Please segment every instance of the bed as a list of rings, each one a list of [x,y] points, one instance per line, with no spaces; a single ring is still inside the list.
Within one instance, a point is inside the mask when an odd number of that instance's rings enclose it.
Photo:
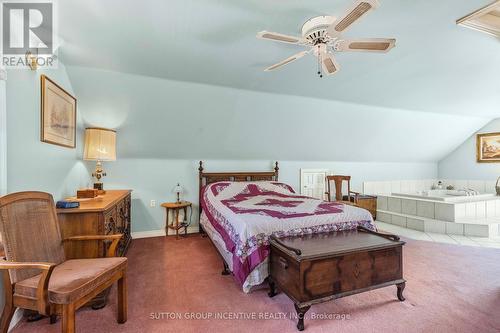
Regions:
[[[248,292],[265,281],[268,275],[269,236],[273,235],[279,238],[284,237],[354,229],[359,225],[376,231],[372,216],[367,210],[337,202],[329,202],[297,194],[289,185],[278,181],[279,166],[277,161],[272,172],[234,172],[210,173],[204,172],[203,164],[200,160],[199,173],[200,231],[208,236],[222,258],[224,267],[223,274],[232,273],[235,279],[241,286],[244,292]]]

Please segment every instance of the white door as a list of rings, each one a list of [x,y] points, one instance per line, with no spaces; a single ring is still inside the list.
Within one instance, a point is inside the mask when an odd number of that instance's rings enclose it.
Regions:
[[[301,169],[301,195],[312,197],[324,200],[325,198],[325,178],[327,174],[327,170],[307,169]]]

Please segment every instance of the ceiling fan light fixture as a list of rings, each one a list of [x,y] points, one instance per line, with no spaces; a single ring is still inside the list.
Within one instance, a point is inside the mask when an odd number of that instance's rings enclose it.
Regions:
[[[335,29],[338,33],[343,31],[357,20],[366,13],[372,8],[371,4],[367,2],[361,2],[356,6],[354,10],[347,15],[344,19],[337,24],[335,25]]]
[[[300,40],[292,38],[283,36],[278,36],[270,34],[264,34],[263,37],[268,39],[272,39],[282,41],[293,43],[297,42]]]
[[[271,71],[285,65],[294,61],[306,55],[310,51],[304,51],[297,53],[282,61],[266,68],[264,71]]]
[[[302,57],[307,53],[311,53],[317,58],[318,68],[317,74],[321,77],[324,71],[329,75],[338,72],[340,68],[334,57],[334,52],[343,52],[347,51],[383,53],[387,52],[395,46],[395,39],[383,38],[370,38],[351,40],[346,40],[341,38],[341,33],[367,13],[379,6],[378,0],[355,0],[354,4],[342,17],[338,19],[334,16],[324,15],[311,18],[302,25],[300,37],[296,37],[273,32],[262,31],[257,34],[257,38],[265,39],[292,44],[306,46],[308,50],[296,54],[263,70],[268,71],[272,71],[290,63]]]
[[[288,43],[293,44],[300,44],[304,42],[303,38],[296,37],[278,33],[265,31],[260,31],[262,32],[257,33],[257,38],[271,40],[275,41]]]
[[[466,27],[483,32],[487,33],[500,38],[500,0],[497,0],[491,4],[484,7],[456,21],[458,25]]]
[[[294,57],[292,58],[286,59],[286,60],[278,64],[273,65],[265,69],[265,71],[270,71],[280,66],[282,66],[287,64],[291,62],[296,60],[298,58]]]
[[[365,42],[353,42],[349,44],[349,48],[352,49],[359,50],[357,49],[370,50],[378,50],[383,51],[381,50],[386,50],[390,47],[390,43],[388,42],[373,43]]]
[[[331,59],[329,58],[325,58],[323,61],[323,62],[328,73],[334,73],[337,69],[335,65]]]

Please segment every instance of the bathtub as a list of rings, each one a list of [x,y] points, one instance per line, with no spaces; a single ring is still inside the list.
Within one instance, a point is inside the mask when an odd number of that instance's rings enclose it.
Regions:
[[[404,197],[420,199],[429,200],[448,202],[468,202],[491,199],[496,197],[496,195],[491,193],[476,194],[468,195],[463,191],[451,190],[432,190],[422,191],[411,193],[392,193],[392,196]]]

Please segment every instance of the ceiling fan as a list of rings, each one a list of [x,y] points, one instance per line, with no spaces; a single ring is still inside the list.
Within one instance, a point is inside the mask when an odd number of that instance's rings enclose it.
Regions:
[[[318,76],[323,77],[323,71],[330,75],[335,73],[339,70],[339,66],[333,55],[334,52],[356,51],[367,52],[376,52],[383,53],[387,52],[395,46],[396,39],[374,38],[357,39],[351,40],[341,38],[341,34],[349,28],[354,23],[370,11],[377,8],[380,3],[376,0],[357,0],[354,4],[342,17],[338,19],[332,16],[318,16],[310,19],[304,23],[301,30],[303,36],[299,37],[291,36],[273,32],[262,31],[257,34],[257,38],[305,46],[310,49],[293,55],[273,65],[266,68],[265,71],[271,71],[279,68],[301,58],[307,54],[312,52],[318,59]]]

